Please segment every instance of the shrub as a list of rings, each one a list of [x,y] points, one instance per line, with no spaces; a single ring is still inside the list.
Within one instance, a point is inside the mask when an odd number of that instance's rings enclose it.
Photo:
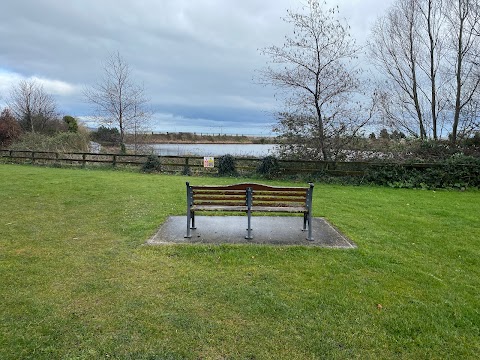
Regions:
[[[77,120],[74,117],[67,115],[63,117],[63,120],[65,124],[66,124],[69,132],[71,132],[76,133],[78,130],[78,124]]]
[[[398,164],[382,164],[380,165],[376,165],[368,169],[365,176],[364,180],[367,182],[379,185],[389,186],[394,187],[395,183],[404,181],[406,174],[406,169],[402,165]]]
[[[11,145],[10,149],[17,150],[43,151],[62,152],[87,152],[89,149],[89,142],[88,135],[84,133],[69,133],[61,132],[51,136],[38,133],[26,133],[22,135],[18,141]]]
[[[236,169],[235,159],[232,155],[228,154],[224,155],[219,158],[218,171],[218,175],[223,176],[234,176],[237,174]]]
[[[441,175],[443,175],[442,180],[449,187],[461,188],[472,187],[480,187],[480,158],[470,156],[466,156],[461,153],[459,153],[452,156],[445,162],[445,166]]]
[[[186,166],[185,164],[182,171],[182,175],[189,176],[193,175],[192,174],[190,166],[186,164]]]
[[[159,172],[161,171],[161,163],[158,156],[152,154],[147,157],[147,158],[146,162],[142,165],[142,171],[146,173]]]
[[[42,128],[37,131],[38,132],[50,136],[55,135],[60,132],[64,132],[68,131],[67,124],[62,121],[58,119],[46,119],[44,123]]]
[[[417,168],[412,165],[406,164],[388,164],[375,166],[368,170],[364,180],[371,183],[399,188],[426,188],[430,189],[441,188],[452,188],[463,189],[469,187],[480,187],[480,159],[462,154],[455,154],[446,160],[423,168]]]
[[[449,158],[453,154],[455,153],[456,149],[451,147],[450,143],[446,141],[423,140],[423,141],[418,140],[413,142],[407,151],[411,152],[411,159],[416,161],[427,162],[434,162],[443,161]]]
[[[9,109],[4,109],[0,115],[0,147],[7,147],[13,142],[19,138],[22,132],[22,130],[19,124],[15,119],[13,115]]]
[[[261,162],[257,168],[257,172],[261,175],[265,176],[267,179],[271,179],[276,177],[279,176],[280,172],[280,167],[277,158],[274,156],[270,155],[264,158],[263,158]]]
[[[122,142],[120,145],[120,154],[124,155],[127,154],[126,145]]]
[[[92,140],[103,144],[111,145],[115,146],[120,144],[120,133],[118,129],[113,127],[109,128],[104,126],[100,126],[97,130],[91,133],[91,136]]]
[[[473,136],[466,139],[465,140],[465,144],[466,146],[475,147],[480,147],[480,131],[476,131]]]

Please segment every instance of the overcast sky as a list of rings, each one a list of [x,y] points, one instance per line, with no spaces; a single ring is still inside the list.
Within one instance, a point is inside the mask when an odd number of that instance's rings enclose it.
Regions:
[[[83,101],[82,89],[95,81],[101,74],[102,63],[110,53],[118,51],[131,67],[135,81],[144,84],[154,114],[151,126],[154,131],[190,131],[222,133],[269,134],[274,121],[273,112],[282,105],[274,100],[274,90],[257,85],[253,80],[255,71],[263,67],[268,59],[259,54],[258,49],[271,45],[280,45],[291,28],[281,20],[287,9],[299,9],[303,0],[33,0],[3,0],[0,9],[0,106],[5,104],[11,85],[22,79],[34,78],[42,82],[46,90],[56,97],[61,113],[83,118],[90,116],[90,106]],[[358,42],[363,42],[376,18],[384,13],[393,0],[328,0],[329,5],[339,4],[341,15],[347,19]]]

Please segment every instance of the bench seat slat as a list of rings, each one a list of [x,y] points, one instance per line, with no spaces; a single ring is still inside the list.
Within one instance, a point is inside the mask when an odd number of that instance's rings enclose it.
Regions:
[[[246,205],[245,201],[194,201],[193,205],[200,206],[246,206]]]
[[[213,201],[230,200],[243,200],[245,203],[245,196],[243,193],[242,195],[234,196],[218,196],[202,195],[194,196],[195,201],[200,200],[209,200]]]
[[[252,184],[251,188],[255,191],[262,191],[269,192],[267,191],[282,192],[288,192],[286,193],[295,192],[305,192],[309,189],[305,187],[282,187],[268,186],[256,184]]]
[[[253,207],[280,207],[284,208],[293,207],[293,208],[297,207],[301,207],[305,208],[305,203],[303,202],[290,203],[272,202],[261,202],[257,201],[256,203],[255,200],[252,204]]]
[[[196,195],[215,195],[219,196],[224,195],[241,195],[245,196],[245,190],[210,190],[200,189],[198,190],[193,190],[193,194]]]
[[[284,189],[280,190],[274,189],[266,189],[256,190],[252,189],[254,193],[259,194],[267,194],[271,193],[282,194],[301,194],[305,195],[308,189],[304,188],[295,188],[291,190]]]
[[[192,211],[234,211],[245,212],[248,210],[246,205],[240,206],[231,206],[201,205],[193,205],[191,208]]]
[[[277,197],[269,197],[257,196],[253,196],[252,198],[253,202],[257,201],[268,202],[278,202],[297,203],[305,203],[306,199],[305,197]]]
[[[307,208],[303,206],[294,207],[288,206],[290,207],[274,206],[257,206],[253,205],[251,211],[254,212],[278,212],[299,213],[307,213],[308,209]]]

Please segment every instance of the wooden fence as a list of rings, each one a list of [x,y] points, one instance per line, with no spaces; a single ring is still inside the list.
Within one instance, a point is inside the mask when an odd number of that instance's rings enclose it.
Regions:
[[[16,162],[51,165],[63,165],[67,164],[75,166],[111,166],[116,167],[121,166],[140,167],[146,162],[148,155],[135,155],[80,153],[66,153],[39,151],[15,150],[0,150],[0,159],[7,162]],[[292,160],[279,160],[280,172],[284,175],[324,173],[337,176],[363,176],[369,168],[380,165],[379,163],[363,162],[344,162],[322,161]],[[218,162],[216,157],[214,168],[204,168],[204,158],[199,156],[158,156],[161,162],[162,172],[177,173],[206,174],[213,174],[217,172]],[[255,172],[261,162],[261,158],[237,157],[236,162],[236,169],[242,175]],[[421,169],[442,166],[437,164],[421,164],[409,164],[404,166]]]

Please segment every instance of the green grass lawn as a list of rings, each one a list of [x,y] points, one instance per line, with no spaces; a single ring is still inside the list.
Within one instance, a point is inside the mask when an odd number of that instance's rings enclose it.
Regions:
[[[480,192],[403,190],[386,188],[316,185],[314,193],[314,216],[324,216],[352,239],[359,247],[355,250],[328,249],[300,247],[176,245],[152,247],[143,245],[169,215],[182,215],[185,211],[185,180],[198,184],[222,184],[239,182],[235,179],[148,175],[117,171],[62,169],[0,164],[0,359],[298,359],[333,358],[388,359],[477,358],[480,350]]]

